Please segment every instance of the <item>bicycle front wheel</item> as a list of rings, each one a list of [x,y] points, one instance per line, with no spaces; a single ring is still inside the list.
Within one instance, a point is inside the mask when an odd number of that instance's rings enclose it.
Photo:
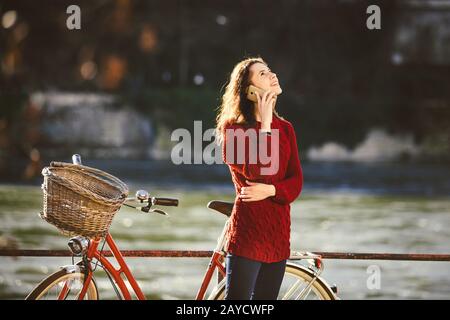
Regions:
[[[83,287],[84,279],[84,273],[80,272],[70,272],[65,269],[61,269],[44,279],[25,299],[28,300],[77,300]],[[98,300],[98,291],[94,279],[92,279],[89,284],[87,291],[84,298],[86,300]]]
[[[321,277],[317,277],[311,286],[308,286],[314,277],[314,273],[310,270],[302,266],[288,262],[286,266],[286,270],[277,300],[335,300],[336,297],[332,290]],[[226,279],[223,279],[212,292],[208,299],[211,300],[223,300],[225,295],[225,287]]]

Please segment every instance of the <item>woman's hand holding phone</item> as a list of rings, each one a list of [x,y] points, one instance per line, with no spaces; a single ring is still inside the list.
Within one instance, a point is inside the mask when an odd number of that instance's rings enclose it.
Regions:
[[[261,130],[266,131],[270,132],[271,130],[272,115],[273,109],[273,105],[275,102],[275,92],[268,90],[263,93],[262,97],[260,97],[259,93],[255,92],[257,99],[258,100],[257,105],[261,119]]]

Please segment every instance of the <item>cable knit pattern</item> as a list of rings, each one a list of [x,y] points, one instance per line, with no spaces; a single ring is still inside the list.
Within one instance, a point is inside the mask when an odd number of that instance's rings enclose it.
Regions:
[[[258,121],[255,126],[247,127],[236,124],[230,124],[225,129],[241,129],[245,132],[250,129],[255,130],[258,138],[258,145],[256,150],[250,149],[249,138],[245,139],[245,161],[238,161],[237,153],[239,135],[233,135],[234,141],[228,141],[226,133],[222,148],[223,160],[229,167],[236,192],[235,204],[233,209],[227,234],[227,242],[225,250],[234,254],[258,261],[269,263],[276,262],[289,258],[290,254],[290,232],[291,228],[290,211],[290,204],[300,195],[303,184],[303,176],[299,158],[295,132],[291,123],[274,115],[270,128],[279,130],[279,138],[278,145],[270,146],[275,135],[258,134],[262,124]],[[245,202],[238,198],[242,187],[247,186],[245,180],[269,184],[274,184],[276,191],[276,195],[259,201]],[[278,170],[272,174],[262,174],[261,169],[270,167],[271,163],[267,163],[255,155],[256,163],[251,162],[250,151],[254,152],[265,146],[273,162],[278,152],[279,162]],[[231,151],[234,145],[234,153],[227,150],[227,145]]]

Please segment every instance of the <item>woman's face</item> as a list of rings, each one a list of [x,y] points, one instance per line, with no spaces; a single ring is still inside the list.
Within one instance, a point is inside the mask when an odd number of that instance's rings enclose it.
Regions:
[[[251,65],[249,69],[250,74],[249,75],[250,84],[256,86],[265,90],[269,90],[274,91],[276,95],[282,94],[282,90],[278,82],[278,79],[275,73],[272,72],[269,67],[262,63],[257,62]]]

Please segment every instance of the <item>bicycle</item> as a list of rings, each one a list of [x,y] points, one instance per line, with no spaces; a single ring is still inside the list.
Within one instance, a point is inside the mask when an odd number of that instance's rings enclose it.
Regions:
[[[99,297],[97,285],[93,274],[97,267],[103,268],[119,299],[131,300],[132,296],[123,278],[124,275],[137,299],[142,300],[146,299],[142,291],[122,255],[120,250],[108,231],[103,240],[102,249],[98,249],[103,238],[92,238],[81,236],[72,237],[67,244],[73,256],[81,257],[81,261],[63,267],[43,280],[31,291],[26,300],[54,299],[61,300],[73,299],[82,300],[97,300]],[[287,264],[285,275],[280,293],[282,299],[317,299],[332,300],[337,299],[336,286],[329,286],[320,276],[323,270],[323,264],[320,256],[305,252],[293,251]],[[225,236],[229,221],[227,219],[202,281],[201,286],[196,296],[197,301],[204,299],[207,290],[210,285],[213,274],[217,268],[220,281],[213,289],[208,299],[213,300],[220,300],[224,298],[225,288]],[[153,197],[145,190],[138,190],[135,197],[127,198],[123,205],[147,213],[156,213],[168,216],[162,209],[152,209],[153,205],[172,206],[178,206],[178,199]],[[210,201],[207,207],[223,214],[229,218],[234,204],[230,202],[216,201]],[[106,242],[120,268],[116,269],[111,262],[101,253]],[[302,260],[308,262],[308,268],[293,262]],[[74,161],[81,165],[81,159],[74,156]]]

